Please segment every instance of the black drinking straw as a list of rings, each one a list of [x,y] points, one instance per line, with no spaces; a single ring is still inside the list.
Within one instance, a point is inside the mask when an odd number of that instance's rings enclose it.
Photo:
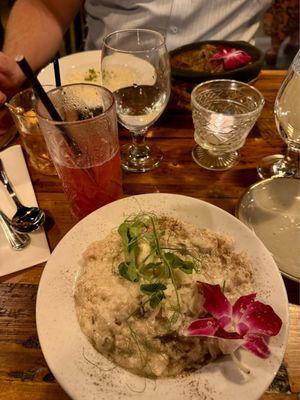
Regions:
[[[31,68],[24,56],[18,56],[15,60],[18,64],[25,75],[38,95],[41,101],[47,110],[52,119],[55,121],[64,122],[45,91],[37,78]],[[65,127],[61,126],[60,130],[64,138],[75,156],[76,157],[80,156],[82,153],[77,143],[69,133]]]
[[[62,86],[61,85],[61,79],[60,74],[59,61],[57,55],[54,59],[53,63],[55,79],[56,87]]]

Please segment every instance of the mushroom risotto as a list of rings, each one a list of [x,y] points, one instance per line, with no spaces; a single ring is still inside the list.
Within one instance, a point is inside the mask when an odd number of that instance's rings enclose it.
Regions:
[[[217,341],[212,338],[187,336],[186,331],[189,324],[204,313],[202,297],[198,290],[197,281],[220,285],[227,298],[233,301],[240,296],[253,290],[252,267],[245,256],[234,251],[234,244],[232,239],[205,229],[200,229],[192,225],[167,216],[159,216],[149,213],[140,213],[126,219],[116,230],[111,232],[105,239],[92,243],[83,254],[83,267],[75,287],[75,302],[78,320],[83,332],[98,351],[118,365],[139,375],[151,377],[159,377],[174,376],[184,371],[195,369],[217,357],[220,352]]]

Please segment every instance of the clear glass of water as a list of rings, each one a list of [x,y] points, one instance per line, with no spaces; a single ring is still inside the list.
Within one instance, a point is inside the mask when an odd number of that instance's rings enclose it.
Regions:
[[[243,146],[247,136],[258,118],[264,105],[264,99],[261,93],[256,89],[248,84],[232,80],[225,80],[221,79],[204,82],[200,84],[193,89],[191,96],[192,114],[195,131],[194,136],[197,145],[193,150],[192,154],[195,162],[205,169],[220,171],[229,169],[237,163],[239,159],[239,154],[238,150]]]
[[[259,175],[262,179],[274,176],[289,177],[295,177],[300,178],[300,108],[299,104],[300,94],[300,52],[299,50],[290,67],[286,76],[278,92],[274,106],[274,112],[277,129],[281,137],[287,145],[286,155],[276,154],[263,158],[257,169]]]
[[[121,161],[124,169],[135,172],[144,172],[155,168],[163,158],[162,152],[153,145],[146,143],[145,138],[148,128],[159,118],[166,106],[170,95],[170,71],[169,58],[164,37],[158,32],[146,29],[129,29],[114,32],[105,37],[103,42],[101,66],[102,74],[102,84],[113,92],[115,98],[118,118],[119,122],[131,132],[132,142],[121,147]]]

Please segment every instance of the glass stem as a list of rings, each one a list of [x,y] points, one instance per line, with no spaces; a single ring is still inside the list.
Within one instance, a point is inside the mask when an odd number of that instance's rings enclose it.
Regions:
[[[289,174],[289,175],[299,179],[300,177],[300,151],[293,149],[292,147],[288,145],[285,156],[284,157],[281,162],[282,165],[286,170]]]
[[[144,159],[148,157],[149,155],[149,148],[146,144],[145,134],[147,129],[141,129],[143,130],[136,131],[132,131],[132,145],[131,156],[136,159]]]

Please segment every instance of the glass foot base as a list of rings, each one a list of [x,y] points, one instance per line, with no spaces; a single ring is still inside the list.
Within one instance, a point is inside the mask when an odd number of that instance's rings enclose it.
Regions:
[[[221,156],[216,156],[210,153],[206,150],[199,146],[196,146],[192,152],[192,156],[195,162],[202,167],[209,170],[222,171],[229,169],[238,163],[239,159],[239,155],[238,150],[230,153],[226,153]]]
[[[290,165],[285,159],[285,155],[276,154],[270,156],[264,157],[257,168],[257,173],[261,179],[265,179],[270,178],[274,176],[279,177],[291,177],[295,176],[297,171],[296,166]]]
[[[124,170],[132,172],[146,172],[151,170],[157,167],[163,158],[163,154],[155,145],[147,146],[147,155],[140,157],[134,156],[134,146],[130,144],[127,144],[121,147],[121,164]]]

